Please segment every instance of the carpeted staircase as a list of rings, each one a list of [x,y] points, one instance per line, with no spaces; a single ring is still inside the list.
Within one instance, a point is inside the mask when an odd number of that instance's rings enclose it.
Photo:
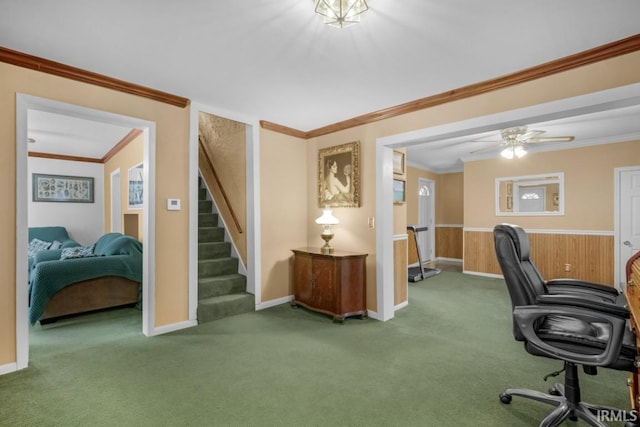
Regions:
[[[253,295],[246,293],[246,276],[238,273],[238,258],[232,257],[231,252],[231,244],[225,241],[225,228],[218,225],[218,214],[213,212],[213,204],[211,200],[207,200],[207,191],[201,181],[199,192],[198,247],[198,299],[197,318],[199,324],[234,315],[249,312],[255,310],[255,301]]]

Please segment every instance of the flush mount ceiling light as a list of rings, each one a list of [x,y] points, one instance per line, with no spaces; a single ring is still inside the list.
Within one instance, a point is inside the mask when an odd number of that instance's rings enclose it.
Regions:
[[[342,28],[360,22],[361,18],[368,9],[366,0],[313,0],[315,3],[315,12],[322,17],[324,23],[336,27]]]

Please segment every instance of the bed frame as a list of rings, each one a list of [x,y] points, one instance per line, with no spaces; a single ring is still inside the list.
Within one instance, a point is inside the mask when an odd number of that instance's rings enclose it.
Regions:
[[[114,276],[107,276],[95,279],[78,282],[65,287],[55,294],[49,301],[42,316],[39,320],[41,324],[52,323],[64,316],[83,313],[108,308],[138,304],[140,294],[140,284],[125,278]]]

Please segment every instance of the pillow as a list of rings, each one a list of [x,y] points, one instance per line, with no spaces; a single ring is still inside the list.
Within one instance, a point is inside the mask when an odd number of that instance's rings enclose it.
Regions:
[[[29,244],[28,249],[28,257],[32,257],[38,252],[49,249],[52,244],[52,242],[43,241],[39,239],[35,238],[34,237]]]
[[[56,240],[54,240],[49,248],[50,250],[59,249],[61,248],[62,244],[60,241]]]
[[[91,244],[93,245],[82,246],[67,248],[63,248],[61,252],[61,256],[60,260],[69,259],[90,257],[98,256],[93,252],[95,244]]]

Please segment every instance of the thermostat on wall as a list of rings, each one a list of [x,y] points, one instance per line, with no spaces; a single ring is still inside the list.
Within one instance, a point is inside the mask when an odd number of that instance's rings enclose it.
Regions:
[[[168,199],[167,202],[167,209],[170,210],[180,210],[180,199]]]

